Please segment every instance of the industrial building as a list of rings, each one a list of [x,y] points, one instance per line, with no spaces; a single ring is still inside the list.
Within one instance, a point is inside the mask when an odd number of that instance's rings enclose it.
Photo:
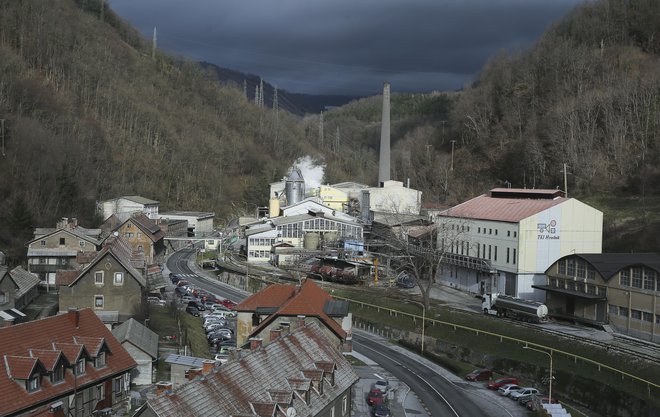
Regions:
[[[187,221],[188,231],[188,236],[203,236],[210,235],[214,229],[213,225],[215,213],[211,212],[179,211],[172,211],[168,212],[160,213],[160,219],[165,221],[182,220]]]
[[[545,272],[551,264],[561,257],[574,253],[600,253],[602,249],[602,235],[603,213],[573,198],[567,198],[562,190],[522,189],[498,188],[442,212],[434,219],[438,228],[438,250],[447,255],[445,267],[441,271],[439,279],[445,284],[474,293],[482,293],[491,291],[528,299],[543,300],[546,294],[532,286],[545,284]]]

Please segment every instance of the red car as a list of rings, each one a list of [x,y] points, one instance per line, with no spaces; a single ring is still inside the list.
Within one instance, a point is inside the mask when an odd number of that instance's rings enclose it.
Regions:
[[[371,389],[367,398],[367,403],[370,405],[382,404],[384,401],[384,397],[382,392],[378,389]]]
[[[226,307],[231,310],[234,310],[237,304],[228,299],[225,299],[220,302],[220,303]]]
[[[501,387],[507,384],[514,384],[518,385],[518,381],[517,378],[509,377],[503,377],[487,383],[486,387],[489,389],[493,390],[497,390]]]
[[[466,375],[466,380],[471,381],[483,381],[488,380],[492,378],[492,371],[491,371],[487,369],[477,369],[473,371]]]

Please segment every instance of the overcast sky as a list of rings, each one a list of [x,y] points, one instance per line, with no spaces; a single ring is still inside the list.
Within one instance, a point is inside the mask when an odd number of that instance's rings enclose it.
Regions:
[[[393,92],[411,92],[455,90],[470,83],[487,60],[502,49],[513,50],[532,46],[551,23],[560,19],[583,0],[107,0],[110,7],[150,39],[156,25],[159,48],[181,54],[194,60],[211,62],[219,66],[259,75],[272,84],[292,92],[362,95],[381,93],[383,82],[391,82]]]

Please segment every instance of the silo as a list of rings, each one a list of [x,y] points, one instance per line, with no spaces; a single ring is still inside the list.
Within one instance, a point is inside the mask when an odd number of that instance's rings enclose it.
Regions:
[[[285,194],[288,206],[301,202],[305,196],[305,183],[302,175],[300,169],[296,168],[292,168],[287,177],[285,183]]]

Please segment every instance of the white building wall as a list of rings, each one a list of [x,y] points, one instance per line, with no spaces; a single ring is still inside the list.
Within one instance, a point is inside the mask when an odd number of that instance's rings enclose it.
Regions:
[[[102,215],[104,220],[114,214],[120,215],[133,213],[137,211],[141,211],[151,219],[158,219],[158,204],[152,204],[146,205],[122,198],[111,200],[100,203]]]
[[[384,186],[380,187],[369,188],[368,190],[370,197],[370,211],[404,214],[411,214],[418,215],[421,207],[421,191],[415,190],[410,188],[404,187],[402,182],[396,181],[385,181]]]
[[[136,368],[137,372],[131,372],[132,379],[132,383],[136,385],[152,385],[152,362],[153,358],[143,351],[128,341],[125,341],[122,345],[137,363],[138,367]]]

